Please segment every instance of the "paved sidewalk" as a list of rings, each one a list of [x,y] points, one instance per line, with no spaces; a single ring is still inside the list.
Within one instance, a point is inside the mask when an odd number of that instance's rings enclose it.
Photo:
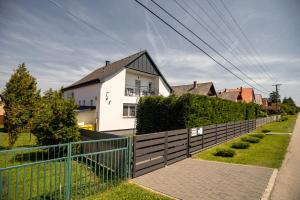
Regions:
[[[279,171],[271,197],[272,200],[299,200],[300,198],[300,120],[299,115],[298,115],[293,134],[288,149],[285,159],[280,170]]]
[[[273,169],[261,167],[240,165],[192,159],[186,159],[184,160],[169,166],[139,177],[133,179],[134,182],[143,186],[179,199],[194,200],[259,200],[268,184],[271,174],[272,176]]]

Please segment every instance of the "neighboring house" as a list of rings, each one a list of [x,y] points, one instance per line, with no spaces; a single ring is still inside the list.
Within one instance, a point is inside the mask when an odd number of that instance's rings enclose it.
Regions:
[[[168,96],[172,91],[172,89],[146,50],[132,55],[112,63],[107,61],[105,66],[97,69],[73,84],[63,89],[65,98],[74,98],[75,102],[79,105],[78,114],[78,122],[81,125],[95,123],[97,132],[98,131],[130,130],[136,128],[136,107],[140,97],[143,96],[157,95]]]
[[[233,102],[237,102],[242,101],[242,97],[240,91],[232,91],[228,92],[224,91],[225,92],[219,92],[217,95],[217,97],[223,99],[233,101]]]
[[[173,95],[174,94],[178,96],[182,95],[186,93],[199,94],[199,95],[212,96],[216,96],[217,94],[214,86],[212,82],[202,83],[197,83],[197,81],[194,81],[193,84],[184,85],[172,86],[173,91]]]
[[[243,102],[250,103],[250,102],[255,103],[255,97],[253,88],[247,88],[239,87],[241,88],[231,89],[226,89],[222,92],[219,93],[218,96],[220,98],[224,97],[225,100],[227,96],[231,96],[228,94],[222,95],[222,93],[232,93],[232,91],[235,95],[233,96],[236,96],[237,93],[235,92],[239,92],[241,97],[241,101]],[[227,99],[230,100],[232,99]],[[237,100],[239,100],[238,98]]]
[[[262,98],[262,104],[263,108],[268,108],[269,107],[269,103],[268,98]]]
[[[255,94],[255,103],[259,105],[262,105],[262,98],[261,94]]]

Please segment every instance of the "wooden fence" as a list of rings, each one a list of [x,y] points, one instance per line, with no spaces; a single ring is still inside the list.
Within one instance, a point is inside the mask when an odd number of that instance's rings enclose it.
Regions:
[[[134,136],[133,145],[133,177],[137,177],[184,159],[197,152],[241,135],[251,132],[261,125],[281,119],[276,116],[272,116],[266,118],[220,124],[211,125],[207,126],[188,129],[184,129],[160,132],[141,135]]]

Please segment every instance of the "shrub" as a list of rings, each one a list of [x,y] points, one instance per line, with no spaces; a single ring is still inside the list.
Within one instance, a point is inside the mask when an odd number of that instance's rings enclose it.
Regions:
[[[265,133],[271,132],[271,131],[267,129],[263,129],[262,132]]]
[[[248,142],[244,142],[240,141],[241,142],[234,142],[231,146],[232,148],[239,149],[245,149],[249,148],[250,144]]]
[[[261,133],[252,133],[254,134],[249,134],[250,137],[255,137],[261,139],[265,137],[265,134]]]
[[[260,139],[256,137],[244,136],[246,137],[242,137],[241,140],[245,142],[256,143],[260,142]]]
[[[260,107],[258,105],[251,103],[248,104],[240,102],[234,102],[217,98],[193,94],[185,94],[181,96],[176,96],[172,95],[168,97],[156,96],[147,96],[141,98],[137,107],[137,134],[141,134],[155,132],[185,128],[189,128],[236,121],[241,121],[255,118],[258,116]]]
[[[288,117],[286,116],[282,116],[281,119],[281,121],[287,121],[288,119]]]
[[[234,150],[226,148],[219,148],[219,150],[218,148],[214,154],[215,156],[228,157],[233,157],[236,153]]]
[[[75,110],[77,106],[76,105],[73,99],[69,99],[65,100],[63,96],[61,91],[54,91],[50,90],[46,91],[44,96],[42,98],[38,107],[38,111],[35,116],[33,121],[33,125],[32,132],[37,138],[38,144],[43,145],[50,145],[75,141],[79,141],[80,135],[77,125]]]

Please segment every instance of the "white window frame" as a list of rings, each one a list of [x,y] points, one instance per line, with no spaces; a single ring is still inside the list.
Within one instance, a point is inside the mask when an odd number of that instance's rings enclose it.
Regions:
[[[136,116],[137,108],[137,104],[124,103],[123,106],[122,114],[124,118],[135,118]],[[132,115],[131,110],[133,106],[134,108],[134,115]],[[127,108],[127,114],[124,113],[124,108]]]

